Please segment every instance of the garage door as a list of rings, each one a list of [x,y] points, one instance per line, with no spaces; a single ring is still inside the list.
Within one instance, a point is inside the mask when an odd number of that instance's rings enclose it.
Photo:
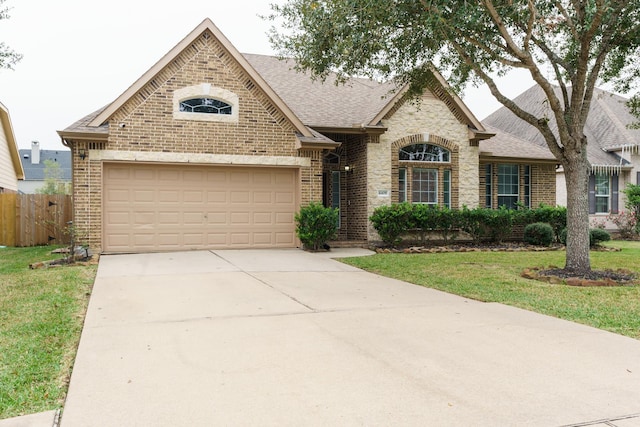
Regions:
[[[103,173],[103,251],[108,252],[138,252],[217,248],[247,248],[292,247],[296,246],[294,216],[297,209],[297,169],[270,168],[133,164],[113,164],[105,163]]]

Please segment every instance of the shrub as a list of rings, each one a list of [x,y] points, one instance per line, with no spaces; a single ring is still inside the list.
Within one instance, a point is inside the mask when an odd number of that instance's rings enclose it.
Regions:
[[[410,206],[411,228],[416,228],[419,235],[419,239],[423,245],[426,239],[427,232],[438,228],[438,207],[422,204],[414,204]]]
[[[470,209],[465,206],[464,205],[459,218],[460,224],[460,228],[470,236],[474,243],[479,243],[484,239],[486,232],[485,220],[490,210],[480,208]]]
[[[486,212],[485,223],[487,227],[488,237],[495,242],[500,243],[512,233],[515,214],[516,211],[502,207],[496,210],[488,209],[489,212]]]
[[[550,246],[553,241],[554,237],[553,229],[550,224],[546,223],[539,222],[537,223],[528,224],[524,229],[524,241],[530,244],[541,246]]]
[[[437,226],[437,230],[440,234],[445,245],[457,237],[461,223],[461,216],[460,211],[444,207],[437,209],[436,214],[437,218],[436,222]]]
[[[590,229],[590,246],[593,247],[598,245],[602,242],[611,240],[611,238],[610,234],[606,231],[602,229],[596,229],[598,228],[594,229]]]
[[[339,213],[338,209],[326,207],[319,203],[312,202],[307,206],[301,208],[299,213],[295,214],[296,228],[296,233],[306,249],[318,250],[326,244],[326,242],[334,237],[337,231],[339,217]]]
[[[629,210],[634,212],[637,219],[640,218],[640,185],[636,185],[628,183],[626,187],[623,191],[626,196],[626,200],[625,207]],[[640,233],[640,221],[636,221],[636,232]]]
[[[609,241],[611,238],[610,234],[606,231],[602,229],[597,228],[589,229],[589,234],[590,246],[593,247],[600,244],[600,243],[605,241]],[[560,242],[566,245],[567,234],[567,230],[565,227],[560,234]]]
[[[637,231],[638,221],[637,215],[635,211],[621,211],[617,214],[610,214],[608,217],[609,221],[616,225],[620,234],[620,237],[624,239],[628,239],[632,237]]]
[[[415,227],[413,222],[412,205],[408,203],[402,203],[386,206],[382,206],[375,209],[373,215],[369,218],[373,226],[378,233],[385,244],[392,246],[396,245],[401,242],[401,235],[405,233],[410,229]]]

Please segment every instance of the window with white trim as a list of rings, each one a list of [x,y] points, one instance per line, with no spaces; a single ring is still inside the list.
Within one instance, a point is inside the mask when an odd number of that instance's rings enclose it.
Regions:
[[[517,204],[519,200],[519,167],[515,164],[498,164],[498,202],[497,206],[500,207],[504,206],[509,209],[517,209]]]
[[[413,168],[412,179],[412,202],[415,203],[434,205],[438,204],[438,169],[429,169]]]
[[[608,213],[610,209],[610,205],[611,183],[610,176],[605,174],[595,174],[595,201],[596,213]]]

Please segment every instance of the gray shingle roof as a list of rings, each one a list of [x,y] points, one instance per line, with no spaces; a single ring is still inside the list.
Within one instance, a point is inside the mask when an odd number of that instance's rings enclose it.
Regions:
[[[44,180],[45,163],[46,160],[50,160],[60,164],[62,175],[62,180],[67,181],[71,181],[71,152],[68,150],[40,150],[40,162],[34,165],[31,161],[31,157],[32,153],[31,149],[20,149],[19,152],[25,175],[25,180]]]
[[[640,144],[640,131],[627,129],[626,125],[632,123],[634,119],[625,104],[626,100],[622,97],[600,89],[595,89],[590,113],[584,131],[588,141],[587,154],[591,165],[607,165],[616,166],[620,165],[620,157],[614,153],[604,151],[628,144]],[[523,121],[504,106],[483,120],[483,124],[507,133],[517,138],[529,140],[542,147],[547,147],[545,140],[536,128]],[[538,118],[549,117],[552,128],[556,132],[557,127],[550,111],[547,107],[546,99],[542,90],[539,86],[535,85],[514,99],[518,105]],[[557,92],[560,97],[560,89],[556,88]]]
[[[496,135],[489,139],[480,141],[479,149],[481,155],[489,155],[497,157],[504,157],[555,161],[555,157],[546,146],[541,146],[535,143],[518,137],[514,135],[485,124],[487,132],[495,133]]]
[[[325,82],[311,79],[309,75],[294,71],[292,60],[281,60],[272,56],[249,54],[243,54],[249,62],[271,87],[307,126],[316,127],[352,127],[357,124],[369,124],[374,117],[379,113],[390,100],[390,91],[397,87],[392,83],[383,83],[363,78],[352,78],[345,84],[335,84],[335,75],[331,74]]]

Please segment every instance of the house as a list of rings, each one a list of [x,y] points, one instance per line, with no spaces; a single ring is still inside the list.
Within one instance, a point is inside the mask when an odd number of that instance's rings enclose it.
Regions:
[[[59,166],[59,177],[56,177],[63,183],[71,183],[71,152],[68,150],[44,150],[40,149],[39,142],[33,140],[31,149],[23,149],[19,150],[20,159],[24,170],[25,176],[24,180],[18,183],[18,188],[21,193],[31,194],[35,193],[44,186],[47,173],[47,162],[53,162]]]
[[[626,105],[627,99],[601,89],[595,89],[590,112],[584,130],[588,142],[587,151],[588,159],[591,164],[591,171],[589,183],[589,210],[592,221],[624,209],[625,201],[623,190],[627,183],[640,184],[640,130],[629,128],[630,124],[637,122]],[[546,149],[546,143],[536,128],[519,119],[509,109],[501,108],[482,121],[484,125],[496,131],[518,136]],[[550,116],[543,92],[538,86],[534,86],[514,99],[519,106],[539,117]],[[566,206],[567,197],[565,176],[562,167],[557,168],[557,205]],[[614,224],[608,224],[607,228],[615,228]]]
[[[57,133],[72,151],[74,222],[81,238],[100,252],[136,252],[215,248],[298,247],[293,214],[311,201],[321,201],[340,210],[338,241],[359,244],[380,240],[368,220],[376,207],[400,201],[448,206],[456,208],[526,201],[532,205],[555,202],[555,162],[536,147],[529,150],[530,158],[522,157],[514,143],[531,144],[506,136],[501,144],[486,144],[494,133],[489,133],[434,69],[429,87],[417,103],[407,97],[405,88],[354,77],[345,85],[318,82],[292,69],[292,63],[264,55],[241,55],[210,20],[206,19],[114,101]]]
[[[9,192],[14,193],[18,191],[18,181],[24,179],[24,172],[20,161],[17,144],[12,125],[8,109],[0,102],[0,193],[4,193]]]

